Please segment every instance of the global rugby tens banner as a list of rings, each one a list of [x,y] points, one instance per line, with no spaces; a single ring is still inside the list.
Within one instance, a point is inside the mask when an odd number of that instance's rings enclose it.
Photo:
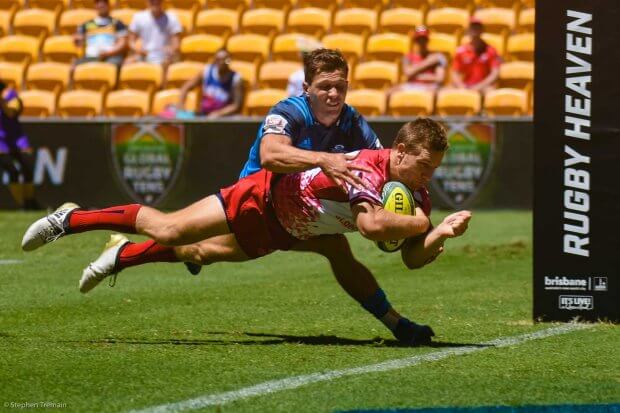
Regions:
[[[543,321],[553,320],[566,321],[574,319],[620,321],[620,313],[620,190],[620,120],[617,105],[620,100],[620,85],[617,79],[620,56],[618,41],[620,37],[620,9],[616,0],[536,0],[535,87],[534,234],[534,318]]]

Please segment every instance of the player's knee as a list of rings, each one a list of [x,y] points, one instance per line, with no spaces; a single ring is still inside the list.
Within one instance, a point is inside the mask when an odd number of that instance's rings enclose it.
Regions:
[[[173,222],[164,222],[159,225],[155,225],[153,228],[153,233],[149,235],[159,243],[164,245],[171,246],[175,246],[182,245],[186,242],[183,241],[183,234],[182,230],[179,225]]]

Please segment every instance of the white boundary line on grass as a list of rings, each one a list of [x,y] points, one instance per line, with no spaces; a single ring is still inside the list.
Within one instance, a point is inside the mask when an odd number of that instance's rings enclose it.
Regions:
[[[231,402],[272,393],[284,390],[293,389],[318,382],[329,381],[343,377],[372,373],[389,371],[414,366],[422,363],[436,361],[452,356],[458,356],[482,351],[492,348],[499,348],[518,345],[528,341],[545,338],[587,328],[593,327],[593,324],[583,324],[572,323],[511,337],[500,338],[483,343],[486,346],[468,346],[453,348],[449,348],[439,351],[400,359],[396,359],[370,365],[290,377],[278,380],[264,382],[256,385],[222,393],[202,396],[188,400],[155,406],[136,411],[132,411],[129,413],[152,413],[175,412],[198,409],[210,406],[222,405]]]
[[[19,264],[23,262],[22,260],[12,259],[0,259],[0,265],[6,265]]]

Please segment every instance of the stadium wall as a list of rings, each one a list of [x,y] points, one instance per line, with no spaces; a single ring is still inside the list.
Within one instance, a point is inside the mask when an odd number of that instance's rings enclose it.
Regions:
[[[260,124],[259,119],[210,121],[193,121],[169,124],[151,120],[120,119],[113,121],[28,120],[23,123],[36,152],[35,181],[38,199],[43,206],[54,207],[70,199],[85,207],[99,207],[111,204],[138,202],[154,205],[166,209],[180,208],[234,182],[246,159]],[[451,152],[430,188],[435,206],[448,209],[465,207],[488,208],[532,208],[532,176],[533,124],[531,119],[450,118],[444,120],[450,132]],[[406,119],[376,118],[370,122],[386,147],[390,145],[397,131]],[[3,175],[0,190],[0,208],[9,209],[15,206],[6,187],[7,176]]]

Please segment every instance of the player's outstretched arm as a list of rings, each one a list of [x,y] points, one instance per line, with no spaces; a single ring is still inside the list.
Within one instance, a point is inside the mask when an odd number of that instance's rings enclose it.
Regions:
[[[368,202],[361,202],[356,204],[351,208],[359,231],[365,238],[375,241],[387,241],[397,239],[403,239],[416,236],[427,232],[430,225],[429,219],[421,212],[415,215],[400,215],[384,209],[380,206],[371,204]]]
[[[460,211],[446,217],[437,227],[433,229],[424,236],[420,236],[408,239],[401,250],[402,260],[409,269],[413,269],[420,268],[433,261],[439,254],[443,252],[443,245],[446,239],[460,236],[466,231],[472,215],[470,211]]]

